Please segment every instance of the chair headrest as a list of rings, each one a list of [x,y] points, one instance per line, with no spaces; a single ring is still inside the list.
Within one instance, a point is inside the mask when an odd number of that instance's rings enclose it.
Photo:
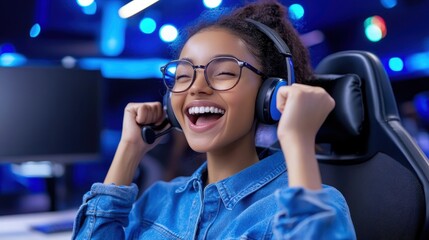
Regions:
[[[332,96],[335,101],[335,108],[329,115],[317,134],[316,143],[343,143],[352,141],[358,138],[362,134],[365,115],[364,103],[361,85],[361,80],[358,75],[354,74],[337,75],[329,74],[320,74],[315,76],[315,78],[306,82],[306,84],[314,86],[319,86],[323,88]]]

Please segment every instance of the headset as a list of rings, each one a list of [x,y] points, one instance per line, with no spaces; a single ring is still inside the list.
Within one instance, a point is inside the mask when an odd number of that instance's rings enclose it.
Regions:
[[[255,113],[259,122],[266,124],[274,124],[278,122],[281,115],[276,106],[276,98],[278,89],[282,86],[291,85],[295,82],[295,78],[291,52],[288,46],[275,30],[262,23],[251,19],[247,18],[244,20],[252,24],[260,31],[273,41],[274,45],[281,55],[285,58],[287,74],[287,79],[276,77],[269,77],[264,80],[259,90],[257,97],[255,108]],[[163,123],[157,126],[151,125],[143,126],[141,131],[143,140],[147,143],[151,144],[159,137],[166,134],[174,129],[181,130],[181,127],[175,116],[171,106],[171,92],[167,91],[163,98],[164,111],[166,112],[166,118]],[[170,125],[167,129],[163,130],[169,123]],[[159,133],[154,132],[159,130]]]

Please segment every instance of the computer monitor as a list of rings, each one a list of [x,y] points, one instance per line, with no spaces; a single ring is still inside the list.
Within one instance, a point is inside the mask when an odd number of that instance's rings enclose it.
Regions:
[[[50,161],[64,163],[78,161],[95,160],[99,159],[102,105],[102,78],[100,72],[77,69],[67,69],[60,67],[0,67],[0,162],[7,162]]]

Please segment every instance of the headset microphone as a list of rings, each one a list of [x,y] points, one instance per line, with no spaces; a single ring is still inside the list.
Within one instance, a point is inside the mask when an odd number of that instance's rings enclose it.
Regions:
[[[171,126],[164,130],[160,132],[156,133],[156,131],[162,130],[164,128],[170,123],[168,119],[165,119],[161,124],[156,126],[154,125],[147,125],[142,127],[141,132],[142,137],[144,142],[150,144],[154,143],[156,139],[168,133],[174,129],[173,126]]]

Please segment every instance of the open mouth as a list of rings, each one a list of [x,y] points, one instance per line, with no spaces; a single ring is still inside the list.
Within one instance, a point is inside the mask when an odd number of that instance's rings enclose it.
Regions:
[[[193,107],[190,107],[187,112],[187,115],[190,121],[195,125],[202,125],[211,123],[217,120],[222,117],[225,113],[225,110],[217,107],[211,106],[197,106]]]

